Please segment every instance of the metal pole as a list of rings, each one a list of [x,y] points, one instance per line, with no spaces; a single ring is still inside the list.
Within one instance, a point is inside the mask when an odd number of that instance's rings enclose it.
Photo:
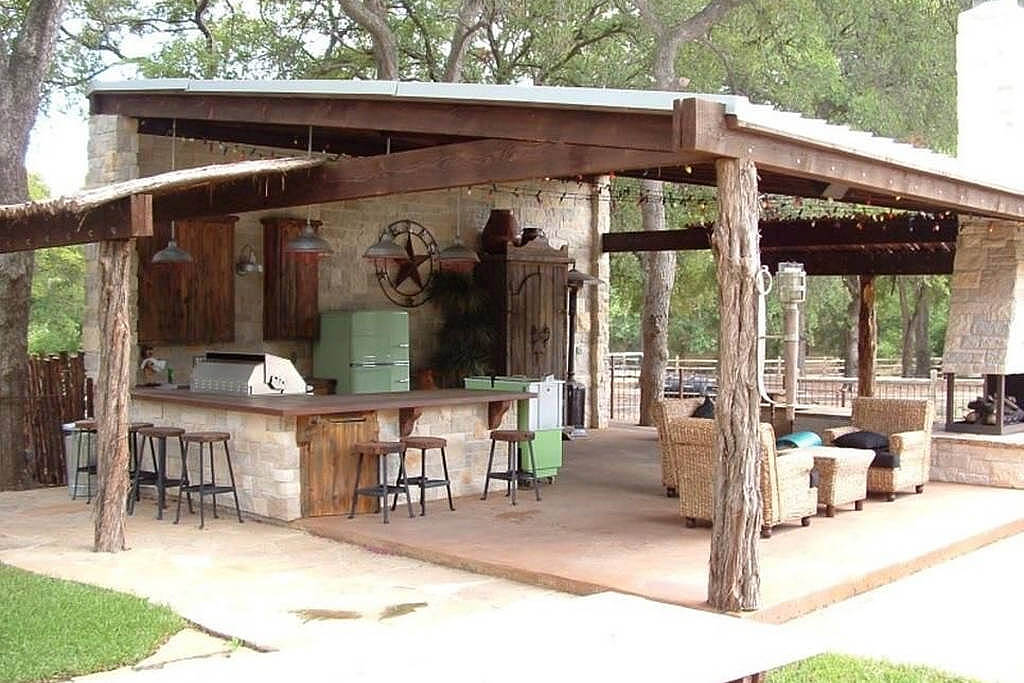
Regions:
[[[799,305],[795,303],[787,303],[784,307],[784,351],[785,369],[786,419],[791,432],[795,423],[795,411],[797,400],[797,385],[799,369],[798,361],[800,334],[800,320]]]

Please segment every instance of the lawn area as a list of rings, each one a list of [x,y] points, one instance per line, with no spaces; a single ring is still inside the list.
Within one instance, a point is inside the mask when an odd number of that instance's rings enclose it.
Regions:
[[[150,654],[171,635],[184,627],[184,621],[168,609],[156,606],[143,599],[82,584],[45,577],[0,564],[0,682],[38,681],[107,670],[139,661]]]
[[[971,679],[956,676],[925,667],[895,664],[880,660],[833,654],[824,654],[769,672],[766,678],[767,683],[809,683],[841,681],[847,683],[973,683]]]

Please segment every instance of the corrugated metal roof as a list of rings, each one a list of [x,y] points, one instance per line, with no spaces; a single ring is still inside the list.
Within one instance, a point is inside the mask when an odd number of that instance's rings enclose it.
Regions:
[[[327,97],[369,99],[398,99],[424,101],[444,101],[496,105],[604,110],[671,114],[675,99],[697,98],[724,104],[727,114],[734,116],[739,126],[752,131],[800,141],[951,178],[1019,193],[1024,192],[1024,178],[1018,186],[1009,185],[1006,178],[985,177],[973,169],[968,170],[955,158],[870,133],[750,102],[746,97],[703,93],[592,88],[384,81],[320,80],[270,80],[262,81],[159,79],[93,83],[89,93],[172,92],[204,94]]]

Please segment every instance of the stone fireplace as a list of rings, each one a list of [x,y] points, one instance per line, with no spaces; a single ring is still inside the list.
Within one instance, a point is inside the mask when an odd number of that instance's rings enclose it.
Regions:
[[[956,410],[954,406],[954,397],[955,373],[946,373],[946,431],[953,432],[1000,435],[1024,431],[1024,374],[984,374],[983,394],[970,403],[966,412]]]

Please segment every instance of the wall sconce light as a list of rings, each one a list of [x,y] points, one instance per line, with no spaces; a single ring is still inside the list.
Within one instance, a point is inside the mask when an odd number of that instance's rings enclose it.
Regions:
[[[251,245],[247,244],[243,246],[239,256],[239,259],[235,266],[236,275],[243,276],[250,273],[261,273],[263,269],[262,265],[257,262],[254,248]]]

